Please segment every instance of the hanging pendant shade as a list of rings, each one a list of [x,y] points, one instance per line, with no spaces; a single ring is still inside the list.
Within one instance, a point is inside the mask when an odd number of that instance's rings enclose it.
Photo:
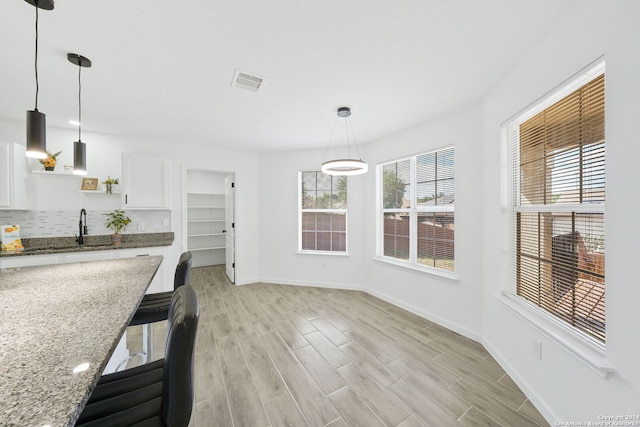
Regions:
[[[342,176],[358,175],[368,172],[368,166],[366,162],[359,158],[343,158],[344,159],[336,159],[327,161],[323,161],[321,169],[322,172],[329,175]],[[355,135],[348,119],[352,113],[349,107],[340,107],[337,111],[337,116],[333,131],[330,138],[329,143],[325,152],[325,158],[329,148],[339,118],[344,118],[347,142],[347,153],[349,157],[351,156],[350,138],[349,134],[351,131],[351,140],[352,138],[357,153],[359,157],[359,150],[355,139]]]
[[[54,0],[24,0],[28,3],[41,9],[46,10],[50,10],[54,9]]]
[[[337,159],[328,161],[322,163],[322,172],[329,175],[341,175],[345,176],[362,174],[368,172],[368,164],[362,160],[356,159]]]
[[[37,110],[28,110],[26,113],[27,133],[26,142],[26,155],[29,157],[39,159],[43,159],[47,157],[46,150],[46,116]]]
[[[86,144],[81,141],[81,69],[84,67],[88,68],[92,66],[91,62],[87,57],[72,53],[68,53],[67,57],[70,62],[78,66],[78,85],[79,89],[78,94],[78,141],[74,141],[74,166],[73,173],[77,175],[86,175]]]
[[[26,156],[33,158],[42,159],[47,158],[46,147],[46,117],[44,113],[39,112],[37,107],[39,87],[38,76],[38,9],[51,10],[54,8],[54,0],[24,0],[35,7],[36,13],[35,62],[35,69],[36,89],[35,106],[34,110],[28,110],[26,113],[26,122],[27,126],[26,133]]]
[[[74,163],[73,174],[80,175],[86,175],[86,144],[80,141],[74,141]]]

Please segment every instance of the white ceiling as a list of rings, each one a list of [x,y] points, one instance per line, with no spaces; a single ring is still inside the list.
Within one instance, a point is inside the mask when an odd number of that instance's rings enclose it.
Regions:
[[[68,51],[91,58],[94,67],[82,71],[83,131],[99,132],[210,145],[257,152],[323,147],[327,145],[338,106],[352,107],[352,124],[360,145],[426,120],[467,105],[481,98],[576,4],[577,0],[188,0],[57,0],[53,11],[40,11],[39,77],[40,81],[39,110],[47,115],[47,126],[71,128],[67,120],[77,118],[77,67],[66,60]],[[34,108],[35,86],[34,68],[35,8],[23,0],[1,0],[0,5],[0,118],[24,122],[25,111]],[[235,68],[265,77],[264,87],[257,93],[230,87]]]

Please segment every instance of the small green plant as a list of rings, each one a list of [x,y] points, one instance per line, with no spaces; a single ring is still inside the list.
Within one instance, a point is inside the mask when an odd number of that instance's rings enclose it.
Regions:
[[[118,185],[119,183],[119,179],[117,178],[112,179],[109,175],[107,179],[101,183],[106,185],[106,191],[108,194],[112,194],[112,185]]]
[[[121,231],[126,231],[126,228],[131,221],[131,219],[125,215],[125,211],[119,210],[115,210],[106,214],[105,214],[108,218],[105,224],[106,227],[114,231],[114,234],[120,234]]]

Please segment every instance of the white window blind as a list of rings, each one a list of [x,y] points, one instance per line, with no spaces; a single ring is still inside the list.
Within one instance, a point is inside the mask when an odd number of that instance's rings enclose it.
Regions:
[[[454,214],[455,198],[454,147],[448,147],[443,149],[380,165],[378,169],[380,192],[381,190],[379,213],[381,220],[378,256],[395,260],[419,267],[426,267],[449,271],[454,271]]]

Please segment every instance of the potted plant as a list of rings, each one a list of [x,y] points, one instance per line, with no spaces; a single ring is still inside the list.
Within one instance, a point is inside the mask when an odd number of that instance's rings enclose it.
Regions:
[[[120,233],[121,231],[125,231],[127,226],[131,221],[131,219],[125,215],[125,211],[119,210],[117,209],[113,211],[105,214],[108,218],[105,224],[106,227],[114,232],[111,236],[112,244],[116,245],[121,243],[121,239],[122,235]]]
[[[57,158],[61,153],[63,151],[56,152],[58,153],[53,154],[47,150],[46,152],[47,156],[47,157],[38,161],[43,165],[45,170],[48,171],[53,171],[55,167],[57,162]]]
[[[119,185],[119,179],[117,178],[111,179],[109,175],[107,179],[101,183],[106,185],[106,193],[108,194],[112,194],[113,185]]]

